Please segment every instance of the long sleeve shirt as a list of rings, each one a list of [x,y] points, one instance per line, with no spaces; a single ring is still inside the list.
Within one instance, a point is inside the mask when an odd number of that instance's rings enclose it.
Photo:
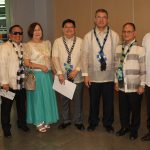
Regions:
[[[150,33],[147,33],[144,37],[142,42],[142,46],[144,47],[146,54],[146,85],[150,87]]]
[[[24,45],[23,47],[22,43],[19,45],[17,45],[17,44],[13,42],[13,43],[15,47],[13,47],[12,43],[8,41],[6,42],[1,45],[0,54],[0,82],[1,86],[5,84],[9,84],[9,88],[10,87],[15,90],[16,88],[17,90],[17,72],[19,69],[19,65],[18,55],[21,55],[20,54],[21,49],[24,50]],[[17,56],[16,50],[18,53],[18,54]]]
[[[52,50],[52,57],[53,63],[58,75],[60,74],[64,74],[65,76],[65,78],[67,78],[66,73],[67,73],[65,67],[64,63],[65,64],[67,62],[68,54],[64,44],[63,39],[62,37],[59,38],[54,41],[54,42]],[[75,79],[74,80],[75,83],[79,83],[79,82],[83,81],[81,74],[81,62],[80,64],[81,58],[81,49],[82,39],[78,37],[76,37],[76,41],[71,55],[71,65],[73,66],[72,70],[77,70],[78,72],[78,73]],[[69,49],[70,50],[73,44],[73,41],[74,37],[73,37],[69,39],[65,37],[66,43]]]
[[[89,76],[91,80],[91,82],[105,82],[114,81],[114,57],[116,46],[117,46],[119,42],[119,38],[118,34],[110,29],[109,32],[108,37],[104,46],[103,52],[106,57],[106,62],[107,66],[105,71],[101,71],[100,67],[100,63],[97,58],[97,55],[100,50],[100,48],[97,42],[94,34],[94,30],[92,30],[86,34],[83,41],[82,50],[82,76]],[[96,27],[96,34],[102,46],[102,44],[104,40],[104,38],[107,33],[106,28],[104,32],[99,32],[99,31]]]
[[[132,92],[137,92],[137,90],[139,87],[140,86],[145,86],[145,77],[146,73],[145,58],[145,51],[143,47],[137,46],[135,45],[131,47],[129,52],[126,56],[123,63],[123,72],[124,88],[121,88],[119,89],[127,93]],[[116,49],[115,65],[116,71],[120,63],[120,60],[122,52],[122,45],[119,45]],[[127,50],[129,45],[128,44],[125,48],[125,52]],[[115,77],[115,81],[117,84],[118,80],[117,77]]]

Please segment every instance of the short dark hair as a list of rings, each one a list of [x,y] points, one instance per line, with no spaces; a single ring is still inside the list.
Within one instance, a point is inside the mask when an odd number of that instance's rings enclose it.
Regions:
[[[43,37],[43,31],[42,26],[37,22],[33,22],[35,23],[30,24],[28,30],[28,35],[30,38],[34,38],[33,37],[34,30],[36,26],[37,25],[41,28],[42,34],[42,39]]]
[[[76,26],[75,21],[71,19],[68,19],[64,20],[62,24],[62,28],[64,28],[65,24],[68,23],[72,23],[75,28]]]
[[[11,35],[13,28],[17,27],[21,29],[22,33],[23,32],[23,28],[19,25],[17,24],[12,26],[9,28],[9,32]]]
[[[125,26],[128,25],[132,26],[135,32],[136,30],[136,28],[134,23],[128,22],[123,25],[123,30]]]
[[[97,9],[95,12],[95,18],[97,14],[97,13],[102,12],[100,13],[105,13],[107,16],[108,18],[108,14],[107,10],[103,9]]]

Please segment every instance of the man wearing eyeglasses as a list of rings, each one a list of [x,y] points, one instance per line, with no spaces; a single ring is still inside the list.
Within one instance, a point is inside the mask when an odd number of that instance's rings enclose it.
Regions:
[[[100,98],[102,95],[103,105],[103,126],[105,127],[106,131],[110,133],[114,132],[114,129],[112,125],[114,120],[114,105],[113,101],[114,93],[114,55],[116,47],[117,46],[119,41],[119,37],[117,33],[110,29],[108,25],[108,12],[104,9],[98,9],[95,13],[95,26],[91,31],[86,34],[83,41],[82,52],[82,75],[84,76],[84,80],[85,84],[89,89],[90,97],[90,102],[89,121],[89,125],[87,129],[89,131],[94,131],[98,125],[99,123],[99,110]]]
[[[26,132],[30,130],[29,129],[26,124],[26,110],[25,106],[26,98],[26,93],[24,87],[24,79],[25,75],[23,61],[23,46],[22,42],[23,38],[23,30],[21,26],[19,25],[15,25],[9,28],[9,40],[1,45],[0,58],[0,80],[1,88],[7,92],[8,91],[15,93],[15,95],[14,99],[16,100],[17,116],[18,117],[17,124],[20,129]],[[11,133],[10,128],[11,128],[10,119],[10,115],[13,102],[14,101],[2,96],[1,113],[1,121],[2,127],[4,134],[5,137],[11,137]]]
[[[128,133],[129,132],[130,134],[128,139],[133,140],[137,139],[138,135],[138,130],[140,126],[140,120],[141,106],[142,96],[144,92],[145,82],[145,51],[142,47],[138,46],[136,40],[135,41],[136,35],[136,29],[134,24],[129,22],[123,25],[122,35],[123,39],[123,43],[116,48],[116,67],[115,90],[118,91],[119,95],[119,109],[120,117],[121,129],[115,133],[118,136],[122,136]]]

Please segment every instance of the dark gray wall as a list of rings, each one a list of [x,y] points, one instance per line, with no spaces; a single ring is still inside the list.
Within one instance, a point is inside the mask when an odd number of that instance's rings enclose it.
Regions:
[[[52,0],[10,0],[11,6],[10,4],[11,8],[12,26],[14,24],[20,24],[24,29],[24,41],[26,41],[28,40],[27,31],[29,25],[34,22],[38,22],[42,25],[44,33],[44,38],[53,41],[54,37],[54,23],[53,6]]]

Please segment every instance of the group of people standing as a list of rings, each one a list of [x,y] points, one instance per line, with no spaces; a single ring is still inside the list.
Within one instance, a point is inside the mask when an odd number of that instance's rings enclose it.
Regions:
[[[52,88],[53,80],[53,74],[58,76],[58,78],[61,84],[65,84],[65,80],[69,80],[77,85],[73,98],[74,106],[74,111],[73,122],[76,128],[81,131],[85,129],[83,122],[83,92],[84,82],[89,91],[90,105],[87,131],[95,131],[100,121],[99,114],[99,108],[101,97],[103,101],[103,115],[102,122],[104,127],[108,133],[113,133],[114,129],[112,125],[114,120],[114,89],[118,92],[119,98],[119,108],[121,128],[116,133],[117,136],[122,136],[129,132],[129,138],[134,141],[138,136],[138,130],[140,126],[141,104],[143,94],[145,90],[146,92],[148,118],[147,125],[149,132],[141,139],[145,141],[150,139],[150,83],[149,79],[150,75],[148,68],[149,64],[148,58],[150,54],[150,37],[148,33],[143,40],[143,47],[137,46],[136,35],[136,28],[134,24],[129,22],[123,25],[122,32],[122,44],[119,45],[119,35],[108,26],[108,12],[104,9],[98,9],[95,13],[94,28],[86,34],[83,40],[76,36],[76,25],[74,20],[69,19],[63,20],[62,27],[63,35],[59,38],[55,40],[51,50],[51,43],[47,40],[43,40],[43,31],[41,25],[38,23],[33,23],[29,26],[28,33],[30,41],[25,44],[22,44],[23,30],[20,25],[15,25],[10,28],[9,33],[9,40],[5,43],[1,45],[0,54],[0,78],[1,88],[7,91],[11,91],[15,93],[15,97],[17,109],[18,121],[17,120],[18,127],[24,131],[30,131],[26,123],[34,124],[39,132],[46,132],[52,123],[56,123],[59,119],[57,104],[55,93]],[[11,137],[10,126],[10,114],[13,101],[12,101],[2,96],[1,113],[1,120],[3,132],[5,137]],[[60,129],[64,129],[71,125],[70,106],[71,101],[64,96],[61,97],[62,115],[62,121],[58,128]],[[36,78],[36,89],[33,91],[25,91],[24,83],[25,73],[25,67],[32,69]],[[26,97],[27,99],[27,117],[26,114]]]

